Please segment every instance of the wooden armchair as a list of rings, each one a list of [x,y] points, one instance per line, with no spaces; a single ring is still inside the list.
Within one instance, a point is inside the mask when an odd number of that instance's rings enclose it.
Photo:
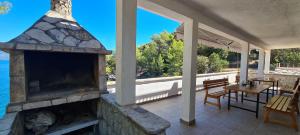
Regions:
[[[204,88],[206,93],[205,94],[204,104],[210,104],[216,106],[220,109],[221,109],[221,105],[220,100],[221,97],[226,95],[228,92],[227,88],[226,88],[229,83],[228,84],[228,79],[218,79],[216,80],[207,80],[203,82]],[[224,89],[218,91],[210,92],[208,91],[214,88],[218,88],[221,87]],[[212,98],[217,99],[217,103],[212,102],[208,101],[208,98]],[[236,91],[236,101],[238,97],[237,92]]]

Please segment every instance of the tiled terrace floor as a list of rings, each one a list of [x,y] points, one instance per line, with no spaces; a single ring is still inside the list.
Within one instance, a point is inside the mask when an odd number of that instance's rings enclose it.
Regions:
[[[263,121],[263,104],[260,104],[260,108],[259,119],[255,119],[255,113],[250,112],[234,108],[229,111],[227,109],[227,98],[222,100],[222,110],[218,110],[217,107],[203,104],[204,92],[197,92],[196,97],[196,124],[190,127],[183,124],[179,121],[180,117],[182,102],[182,97],[180,96],[141,105],[144,108],[158,115],[167,120],[171,123],[171,127],[167,131],[167,135],[300,135],[300,134],[293,129],[279,125],[267,123],[266,125]],[[244,101],[244,104],[236,103],[237,104],[245,106],[254,108],[255,104],[250,102]],[[286,118],[281,115],[271,115],[271,118],[275,117],[289,121],[289,118]],[[300,117],[298,116],[298,122]]]

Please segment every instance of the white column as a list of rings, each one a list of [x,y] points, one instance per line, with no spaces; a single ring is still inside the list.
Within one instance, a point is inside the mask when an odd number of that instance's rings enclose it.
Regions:
[[[194,20],[186,20],[184,23],[184,43],[183,74],[182,91],[183,103],[183,107],[181,117],[181,121],[187,124],[194,124],[195,120],[195,102],[196,82],[196,69],[197,49],[197,41],[198,27],[198,23]]]
[[[250,46],[248,42],[247,44],[243,44],[242,47],[241,57],[240,68],[240,83],[241,85],[243,81],[244,82],[248,80],[248,66],[249,52],[249,48]]]
[[[117,0],[117,21],[116,19],[117,25],[117,37],[116,60],[116,100],[119,105],[126,105],[135,104],[135,91],[136,69],[136,16],[137,4],[137,0]]]
[[[271,50],[265,50],[265,62],[264,69],[264,73],[269,73],[270,69],[270,62],[271,54]]]
[[[264,69],[265,63],[264,65],[265,57],[265,53],[263,49],[259,49],[259,55],[258,66],[257,73],[257,77],[263,77],[264,75]]]

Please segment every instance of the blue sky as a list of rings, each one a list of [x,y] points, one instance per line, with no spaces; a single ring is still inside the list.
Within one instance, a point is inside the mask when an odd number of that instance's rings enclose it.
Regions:
[[[99,40],[105,45],[107,49],[114,50],[116,46],[116,0],[84,0],[85,4],[82,0],[73,0],[73,15],[76,20],[86,29],[90,32]],[[36,21],[44,14],[49,10],[50,6],[50,0],[6,0],[13,4],[12,10],[8,14],[4,15],[0,15],[0,42],[6,42],[22,33]],[[181,24],[179,23],[141,9],[137,9],[137,45],[141,45],[149,42],[153,34],[159,33],[163,31],[174,32],[176,28]],[[0,59],[7,59],[7,56],[0,52]],[[4,0],[0,0],[1,3]]]

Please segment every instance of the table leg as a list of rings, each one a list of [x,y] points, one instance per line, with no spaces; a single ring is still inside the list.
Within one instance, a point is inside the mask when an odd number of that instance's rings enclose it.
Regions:
[[[242,90],[241,101],[243,104],[244,96],[244,92]]]
[[[277,84],[276,88],[277,87],[276,91],[277,89],[276,93],[278,96],[279,88],[278,90],[279,86],[279,82],[278,80],[276,86]]]
[[[228,99],[228,110],[230,110],[230,104],[231,94],[231,90],[229,88]]]
[[[259,107],[259,102],[260,94],[258,92],[257,96],[256,109],[256,117],[258,120]]]
[[[273,87],[272,94],[272,98],[274,95],[275,87],[274,89],[275,85],[275,82],[273,82]]]
[[[267,90],[266,101],[267,104],[269,97],[269,87]]]

